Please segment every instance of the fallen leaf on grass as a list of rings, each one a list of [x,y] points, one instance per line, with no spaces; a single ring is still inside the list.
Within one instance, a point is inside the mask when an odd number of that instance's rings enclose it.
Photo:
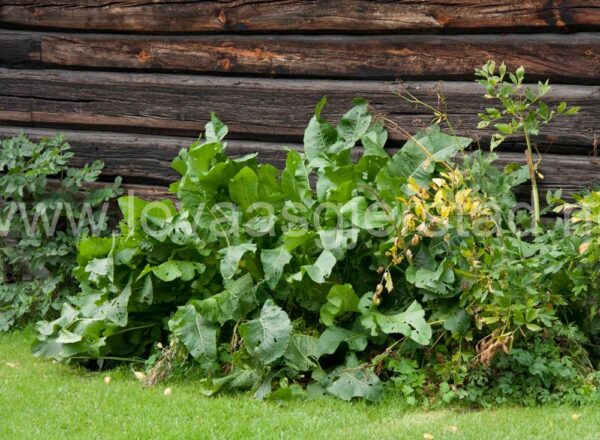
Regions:
[[[11,362],[6,362],[8,363],[4,364],[10,368],[14,368],[13,369],[17,367],[17,365]]]

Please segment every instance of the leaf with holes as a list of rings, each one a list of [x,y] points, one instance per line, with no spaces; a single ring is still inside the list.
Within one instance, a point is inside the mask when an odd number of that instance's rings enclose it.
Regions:
[[[203,366],[207,367],[215,361],[217,357],[217,339],[218,327],[213,323],[207,320],[197,311],[193,305],[188,305],[180,307],[169,322],[169,328],[183,343],[194,358]]]
[[[257,362],[264,364],[269,364],[281,357],[287,349],[290,340],[292,329],[291,322],[286,312],[276,305],[272,300],[268,299],[265,303],[260,313],[259,317],[240,325],[239,330],[247,351]]]

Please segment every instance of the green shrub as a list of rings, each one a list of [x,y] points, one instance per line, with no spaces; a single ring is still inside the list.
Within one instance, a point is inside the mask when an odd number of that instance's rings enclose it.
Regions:
[[[376,401],[383,392],[382,381],[389,381],[410,404],[432,405],[456,401],[485,405],[514,400],[530,403],[564,400],[576,402],[597,398],[598,326],[597,254],[598,226],[590,228],[584,212],[600,210],[597,192],[567,206],[556,194],[549,196],[550,208],[580,210],[572,222],[555,221],[531,237],[529,213],[513,210],[517,202],[511,189],[529,179],[529,168],[511,165],[501,172],[494,167],[495,154],[462,154],[472,140],[443,133],[436,125],[416,134],[392,157],[383,149],[388,136],[382,121],[370,115],[366,101],[358,99],[335,127],[321,117],[325,100],[320,101],[304,135],[304,153],[289,150],[284,170],[257,163],[255,155],[235,158],[226,155],[226,127],[213,113],[202,138],[178,154],[172,166],[183,177],[170,188],[178,201],[147,202],[131,196],[118,199],[123,216],[119,233],[111,238],[91,237],[81,240],[74,273],[82,291],[64,304],[60,318],[40,323],[34,354],[61,360],[103,364],[123,361],[146,362],[153,382],[167,375],[187,357],[203,377],[203,392],[208,395],[227,390],[250,390],[259,398],[286,399],[301,395],[331,394],[346,400],[358,397]]]
[[[56,313],[67,296],[77,293],[78,287],[71,273],[75,266],[76,246],[79,233],[106,233],[106,211],[98,209],[104,202],[117,195],[119,184],[102,189],[84,189],[86,184],[94,182],[101,172],[103,164],[97,161],[80,169],[68,166],[68,161],[73,155],[61,136],[50,139],[43,139],[38,143],[31,142],[24,135],[2,140],[0,154],[0,191],[2,195],[1,205],[0,246],[0,331],[5,331],[13,326],[29,320],[49,317]],[[48,177],[53,177],[55,183],[52,187]]]

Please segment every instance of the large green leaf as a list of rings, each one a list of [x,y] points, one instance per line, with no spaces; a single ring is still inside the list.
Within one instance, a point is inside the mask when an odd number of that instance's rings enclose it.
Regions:
[[[473,140],[468,138],[449,135],[440,131],[439,127],[434,125],[423,131],[417,133],[413,138],[408,141],[398,153],[396,153],[388,164],[388,169],[391,175],[397,177],[402,177],[407,180],[410,177],[414,178],[417,183],[422,186],[428,186],[430,177],[434,170],[437,162],[447,161],[455,156],[457,152],[467,148]]]
[[[290,253],[284,245],[274,249],[266,249],[261,251],[260,258],[267,283],[271,289],[274,289],[277,285],[280,279],[284,269],[284,266],[290,262],[292,257],[291,253]]]
[[[258,178],[255,172],[250,167],[244,167],[229,181],[229,191],[232,201],[238,205],[244,214],[248,214],[248,207],[259,200],[258,187]]]
[[[299,371],[307,371],[317,367],[316,360],[319,356],[319,339],[313,336],[300,334],[294,334],[284,355],[287,365]]]
[[[221,121],[217,117],[215,112],[211,112],[211,121],[205,125],[205,135],[208,142],[218,142],[222,141],[228,132],[228,127]]]
[[[329,327],[320,335],[318,345],[318,353],[319,357],[324,355],[336,353],[336,351],[342,343],[346,343],[351,351],[363,351],[367,345],[367,337],[365,333],[346,329],[339,327]]]
[[[241,259],[246,252],[256,252],[257,245],[252,243],[244,243],[235,245],[224,248],[219,251],[221,255],[220,268],[221,275],[226,279],[232,278],[235,274],[238,268]]]
[[[371,311],[365,314],[361,320],[362,323],[366,328],[370,328],[373,336],[378,334],[377,329],[386,334],[401,334],[410,338],[421,345],[426,345],[430,343],[432,334],[431,328],[424,317],[425,313],[421,305],[414,301],[407,309],[406,311],[394,314],[383,314],[376,311]]]
[[[309,206],[311,205],[312,191],[310,185],[309,171],[306,166],[305,161],[302,155],[296,151],[292,150],[288,152],[285,168],[282,173],[281,182],[281,187],[283,192],[290,201],[298,203],[302,202]]]
[[[337,131],[340,138],[344,139],[349,146],[353,145],[368,131],[372,118],[368,111],[368,103],[365,99],[357,98],[353,101],[354,106],[352,109],[342,116],[337,126]]]
[[[330,149],[338,140],[338,134],[335,128],[327,122],[321,119],[321,112],[326,103],[326,98],[322,98],[316,107],[315,114],[311,119],[304,133],[304,151],[309,161],[316,158],[320,155],[328,153]]]
[[[330,275],[336,262],[335,258],[331,251],[327,250],[323,250],[313,265],[306,265],[302,266],[302,271],[306,273],[313,281],[320,284],[324,282]]]
[[[327,391],[343,400],[349,401],[353,398],[358,397],[373,401],[379,400],[383,393],[383,386],[377,375],[372,370],[358,369],[350,369],[340,373],[338,378],[332,384],[327,387]]]
[[[225,283],[225,290],[217,294],[203,300],[194,302],[204,317],[214,322],[224,323],[231,320],[236,322],[242,319],[255,308],[257,304],[252,276],[248,273],[233,281],[230,280]]]
[[[194,146],[193,145],[190,149],[187,156],[187,163],[188,175],[194,180],[206,173],[210,169],[217,154],[221,153],[223,148],[221,142],[209,142]]]
[[[441,297],[448,294],[454,295],[453,286],[455,279],[454,272],[449,263],[445,259],[433,270],[426,267],[418,267],[414,264],[409,267],[406,272],[406,280],[410,283],[414,284],[418,288],[426,290],[433,293],[436,297]]]
[[[178,260],[169,260],[152,269],[154,275],[163,281],[169,282],[179,278],[183,281],[189,281],[193,279],[196,273],[203,273],[205,269],[204,265],[200,263],[190,261]]]
[[[358,305],[359,299],[350,284],[339,284],[333,286],[330,290],[327,296],[327,303],[322,306],[320,312],[321,321],[327,326],[332,326],[335,318],[345,313],[358,311]]]
[[[261,310],[259,317],[240,325],[239,331],[247,351],[257,362],[264,364],[269,364],[281,357],[287,349],[291,337],[292,327],[290,320],[286,312],[276,305],[272,300],[268,299]]]
[[[362,229],[373,230],[389,226],[393,221],[388,213],[387,213],[377,205],[374,205],[370,208],[367,201],[364,196],[358,196],[351,199],[340,208],[340,212],[352,222],[356,226]]]
[[[387,159],[389,157],[388,153],[384,149],[385,143],[387,142],[388,134],[383,123],[379,122],[374,124],[366,133],[361,136],[361,142],[365,150],[364,156],[379,156]]]
[[[191,354],[199,363],[205,367],[209,365],[217,359],[217,339],[218,327],[213,323],[207,320],[198,312],[194,306],[190,304],[179,308],[172,318],[169,322],[169,328],[183,343]]]

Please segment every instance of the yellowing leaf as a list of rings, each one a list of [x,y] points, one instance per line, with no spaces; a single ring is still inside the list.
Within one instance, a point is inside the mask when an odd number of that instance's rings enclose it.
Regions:
[[[407,186],[409,190],[415,193],[419,193],[420,189],[419,185],[418,184],[415,179],[411,176],[408,178],[408,182]]]

